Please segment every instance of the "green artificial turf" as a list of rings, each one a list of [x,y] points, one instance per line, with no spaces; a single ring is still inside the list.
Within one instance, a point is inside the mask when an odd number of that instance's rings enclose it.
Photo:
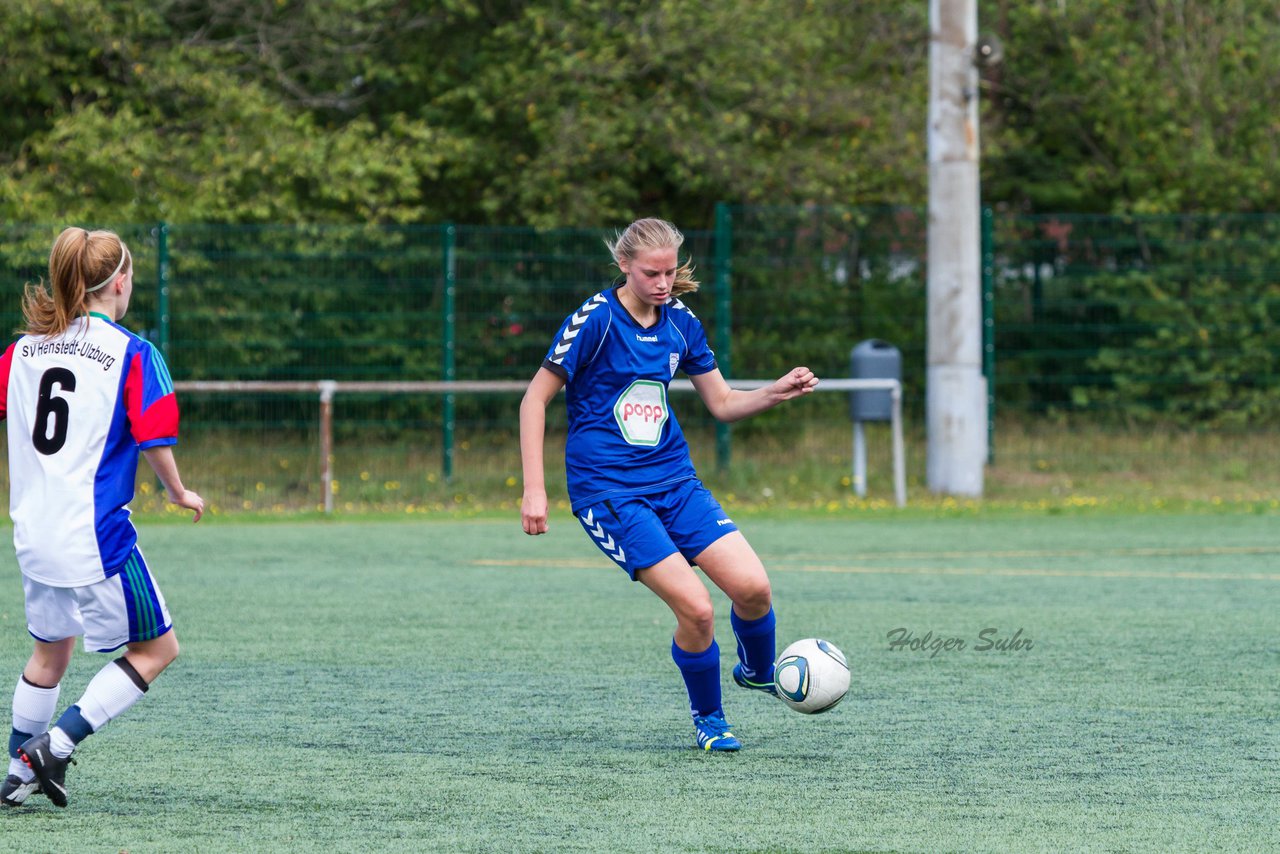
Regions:
[[[142,524],[142,544],[174,613],[183,655],[135,708],[84,743],[68,776],[71,805],[59,811],[42,798],[0,814],[0,851],[285,851],[1194,851],[1279,849],[1280,526],[1275,515],[1005,514],[967,518],[748,518],[741,523],[772,573],[781,647],[798,637],[823,636],[844,649],[854,670],[851,695],[830,714],[806,717],[732,685],[728,601],[715,593],[727,715],[746,747],[736,756],[696,751],[683,686],[668,651],[674,622],[661,602],[601,557],[567,514],[555,515],[549,536],[528,539],[516,519],[493,521]],[[0,612],[0,660],[14,681],[29,651],[16,564],[6,548]],[[65,708],[107,658],[78,652],[61,694]],[[978,650],[986,628],[1022,648]],[[895,628],[927,642],[916,649],[890,647]]]

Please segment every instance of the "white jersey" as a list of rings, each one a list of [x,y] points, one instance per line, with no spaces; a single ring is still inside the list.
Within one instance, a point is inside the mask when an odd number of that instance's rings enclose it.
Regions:
[[[0,356],[0,418],[7,418],[10,483],[10,507],[18,564],[27,577],[53,587],[76,587],[96,583],[121,571],[137,541],[127,504],[133,498],[139,449],[176,443],[179,414],[171,379],[162,357],[152,345],[100,314],[75,319],[63,335],[45,338],[25,334]]]

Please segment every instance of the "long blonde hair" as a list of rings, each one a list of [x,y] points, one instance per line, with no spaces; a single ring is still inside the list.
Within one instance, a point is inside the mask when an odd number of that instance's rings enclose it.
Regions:
[[[59,234],[52,247],[49,260],[49,279],[52,293],[41,283],[27,283],[24,289],[22,308],[28,334],[51,337],[66,331],[72,319],[88,312],[88,294],[111,283],[119,273],[128,273],[132,268],[132,259],[127,247],[116,233],[105,230],[88,231],[78,227],[68,227]]]
[[[641,252],[657,249],[679,248],[683,243],[685,237],[672,223],[658,218],[643,218],[632,223],[625,229],[617,233],[613,242],[606,238],[605,242],[616,264],[623,260],[632,260]],[[678,267],[672,289],[672,296],[678,296],[696,291],[700,284],[693,276],[694,268],[689,260]]]

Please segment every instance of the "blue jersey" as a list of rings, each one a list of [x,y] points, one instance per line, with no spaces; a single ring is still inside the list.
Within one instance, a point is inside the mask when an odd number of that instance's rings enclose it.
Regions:
[[[717,369],[700,320],[676,298],[660,308],[658,323],[647,328],[640,326],[618,299],[616,288],[594,295],[564,321],[542,365],[565,380],[568,428],[565,454],[568,492],[574,510],[614,495],[643,494],[666,490],[676,483],[696,477],[684,435],[668,403],[668,385],[678,369],[693,377]]]

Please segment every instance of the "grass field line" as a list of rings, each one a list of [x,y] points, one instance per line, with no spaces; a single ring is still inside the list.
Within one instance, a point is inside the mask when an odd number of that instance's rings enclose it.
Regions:
[[[1188,580],[1229,581],[1280,581],[1280,573],[1216,573],[1187,571],[1129,570],[1088,570],[1029,568],[971,567],[931,567],[917,566],[891,567],[856,565],[806,564],[774,564],[766,559],[770,571],[863,574],[966,576],[1050,577]],[[588,569],[596,569],[604,565],[599,561],[577,560],[514,560],[478,559],[469,562],[472,566]]]
[[[862,574],[891,574],[924,575],[1099,578],[1136,579],[1268,581],[1280,581],[1280,573],[1216,573],[1181,571],[1114,570],[1081,570],[1034,568],[962,567],[888,567],[800,564],[796,565],[770,565],[770,571],[794,571]]]
[[[1091,549],[1047,550],[1041,549],[1019,550],[918,551],[876,552],[864,556],[793,553],[787,556],[769,556],[770,561],[826,561],[848,559],[860,560],[913,559],[1035,558],[1069,557],[1084,558],[1137,556],[1164,557],[1181,557],[1280,554],[1280,546],[1228,546],[1218,547],[1173,548],[1169,547],[1122,547],[1103,549]]]

